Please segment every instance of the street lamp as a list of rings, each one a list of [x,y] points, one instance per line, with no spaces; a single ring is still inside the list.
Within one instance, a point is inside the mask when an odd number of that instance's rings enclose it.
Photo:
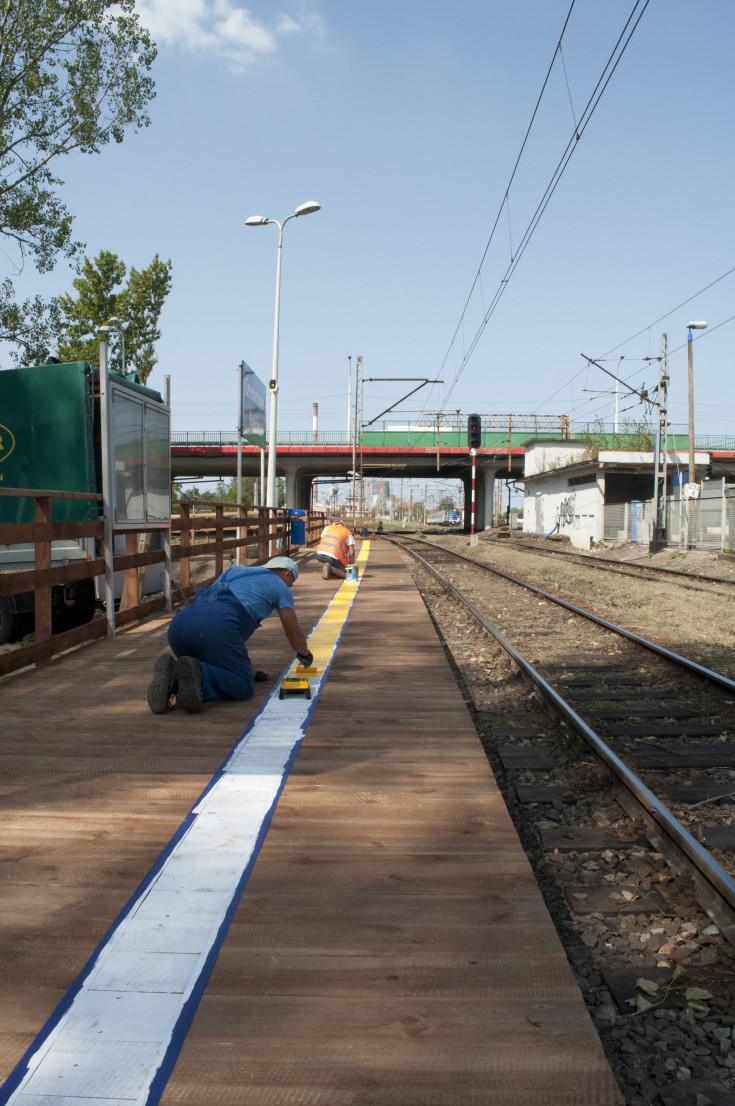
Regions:
[[[301,205],[281,223],[265,216],[251,216],[245,222],[246,226],[251,227],[275,224],[279,229],[277,264],[272,371],[269,387],[271,392],[269,434],[266,506],[277,507],[276,486],[276,450],[277,416],[278,368],[279,319],[280,311],[280,284],[283,229],[290,219],[320,211],[320,204],[312,201]]]
[[[119,317],[113,316],[108,321],[107,326],[116,330],[120,335],[122,347],[121,354],[121,372],[124,377],[126,374],[125,339],[125,331],[130,324],[122,321]]]
[[[694,452],[694,396],[693,373],[693,343],[692,330],[704,330],[708,326],[706,321],[695,321],[687,323],[688,331],[688,442],[689,447],[688,460],[689,467],[688,482],[692,484],[696,483]]]

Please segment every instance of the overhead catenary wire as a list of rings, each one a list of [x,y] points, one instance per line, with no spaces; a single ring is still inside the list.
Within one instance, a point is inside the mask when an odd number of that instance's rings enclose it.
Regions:
[[[735,266],[728,270],[691,295],[625,340],[620,342],[610,349],[597,360],[603,359],[652,329],[654,327],[734,273]],[[589,367],[584,366],[536,407],[532,413],[537,413],[577,380]],[[707,336],[723,326],[733,321],[735,316],[731,316],[694,337],[695,342]],[[686,341],[668,352],[670,356],[686,346]]]
[[[446,354],[442,362],[442,370],[449,356],[453,349],[456,338],[463,325],[466,312],[475,288],[481,279],[481,271],[496,232],[503,210],[507,205],[510,189],[514,180],[553,69],[555,61],[570,19],[576,0],[572,0],[558,41],[549,65],[518,154],[494,222],[479,265]]]
[[[531,239],[579,143],[651,0],[636,0],[623,28],[611,52],[593,91],[553,172],[544,192],[515,252],[494,294],[489,307],[463,355],[455,376],[445,396],[445,402],[449,400],[477,344]],[[441,366],[443,370],[459,331],[462,326],[469,301],[478,279],[479,269],[448,350]],[[481,262],[480,269],[484,262],[507,197],[507,189]],[[559,49],[558,43],[554,55],[554,61]],[[571,7],[567,17],[567,23],[571,12]]]

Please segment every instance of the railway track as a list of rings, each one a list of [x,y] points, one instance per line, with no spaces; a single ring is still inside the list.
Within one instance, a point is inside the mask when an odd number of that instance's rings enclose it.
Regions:
[[[685,572],[667,567],[618,561],[610,558],[590,555],[559,548],[555,546],[542,546],[532,542],[524,542],[515,538],[511,541],[513,547],[529,554],[536,554],[541,557],[550,557],[566,559],[599,570],[637,578],[668,582],[688,590],[703,591],[710,594],[721,594],[728,598],[735,597],[735,579],[710,576],[705,573]]]
[[[500,646],[561,723],[563,733],[580,735],[588,762],[590,751],[613,780],[619,803],[673,868],[690,872],[698,901],[732,945],[735,941],[735,682],[507,573],[442,546],[406,535],[396,541],[453,596]],[[496,746],[501,760],[521,782],[515,787],[521,801],[530,799],[551,811],[570,790],[578,802],[579,776],[570,787],[568,761],[572,742],[538,732],[538,726],[506,725],[506,744]],[[564,833],[547,833],[546,845],[564,850]],[[623,888],[623,902],[627,893],[640,903],[640,889]],[[569,841],[590,840],[589,833],[577,837],[567,831]],[[596,895],[589,889],[577,892],[586,900]],[[658,897],[645,889],[651,907]]]

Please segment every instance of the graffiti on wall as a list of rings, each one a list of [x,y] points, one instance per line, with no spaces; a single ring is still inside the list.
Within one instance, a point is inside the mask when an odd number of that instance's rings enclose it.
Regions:
[[[573,492],[561,502],[558,509],[558,522],[560,529],[566,526],[573,526],[575,520],[576,498],[576,493]]]

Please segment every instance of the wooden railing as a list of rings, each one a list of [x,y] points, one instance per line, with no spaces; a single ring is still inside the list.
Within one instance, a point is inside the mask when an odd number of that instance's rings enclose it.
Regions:
[[[29,498],[34,500],[34,521],[27,523],[0,523],[0,545],[33,544],[34,552],[33,568],[0,572],[0,597],[30,592],[34,595],[34,642],[0,653],[0,675],[45,662],[58,653],[108,633],[107,618],[98,618],[72,629],[52,634],[52,587],[104,576],[103,520],[52,522],[51,507],[52,500],[83,500],[101,503],[101,495],[60,491],[0,488],[1,497]],[[174,605],[187,599],[201,586],[208,586],[231,563],[251,564],[264,563],[274,552],[288,554],[291,549],[288,510],[207,503],[208,514],[197,513],[198,504],[184,500],[175,505],[170,527],[172,568]],[[164,592],[148,596],[143,595],[146,567],[165,564],[165,549],[150,549],[152,535],[162,527],[140,525],[133,530],[114,529],[114,536],[124,535],[125,551],[112,557],[114,573],[125,572],[122,594],[114,618],[115,629],[166,607]],[[52,566],[52,541],[94,538],[95,553],[87,561]],[[308,512],[304,518],[307,546],[317,543],[324,523],[322,513]],[[191,582],[191,561],[208,558],[204,573],[198,573],[195,585]]]
[[[92,578],[104,574],[104,561],[99,558],[72,564],[52,567],[52,540],[92,538],[103,540],[103,520],[51,522],[51,503],[53,499],[102,501],[100,495],[82,493],[0,488],[0,496],[34,498],[34,521],[30,523],[0,523],[0,545],[34,544],[34,568],[0,573],[0,596],[34,592],[34,643],[0,654],[0,675],[49,660],[54,654],[106,633],[106,623],[101,619],[52,636],[51,617],[51,588],[55,586]]]

